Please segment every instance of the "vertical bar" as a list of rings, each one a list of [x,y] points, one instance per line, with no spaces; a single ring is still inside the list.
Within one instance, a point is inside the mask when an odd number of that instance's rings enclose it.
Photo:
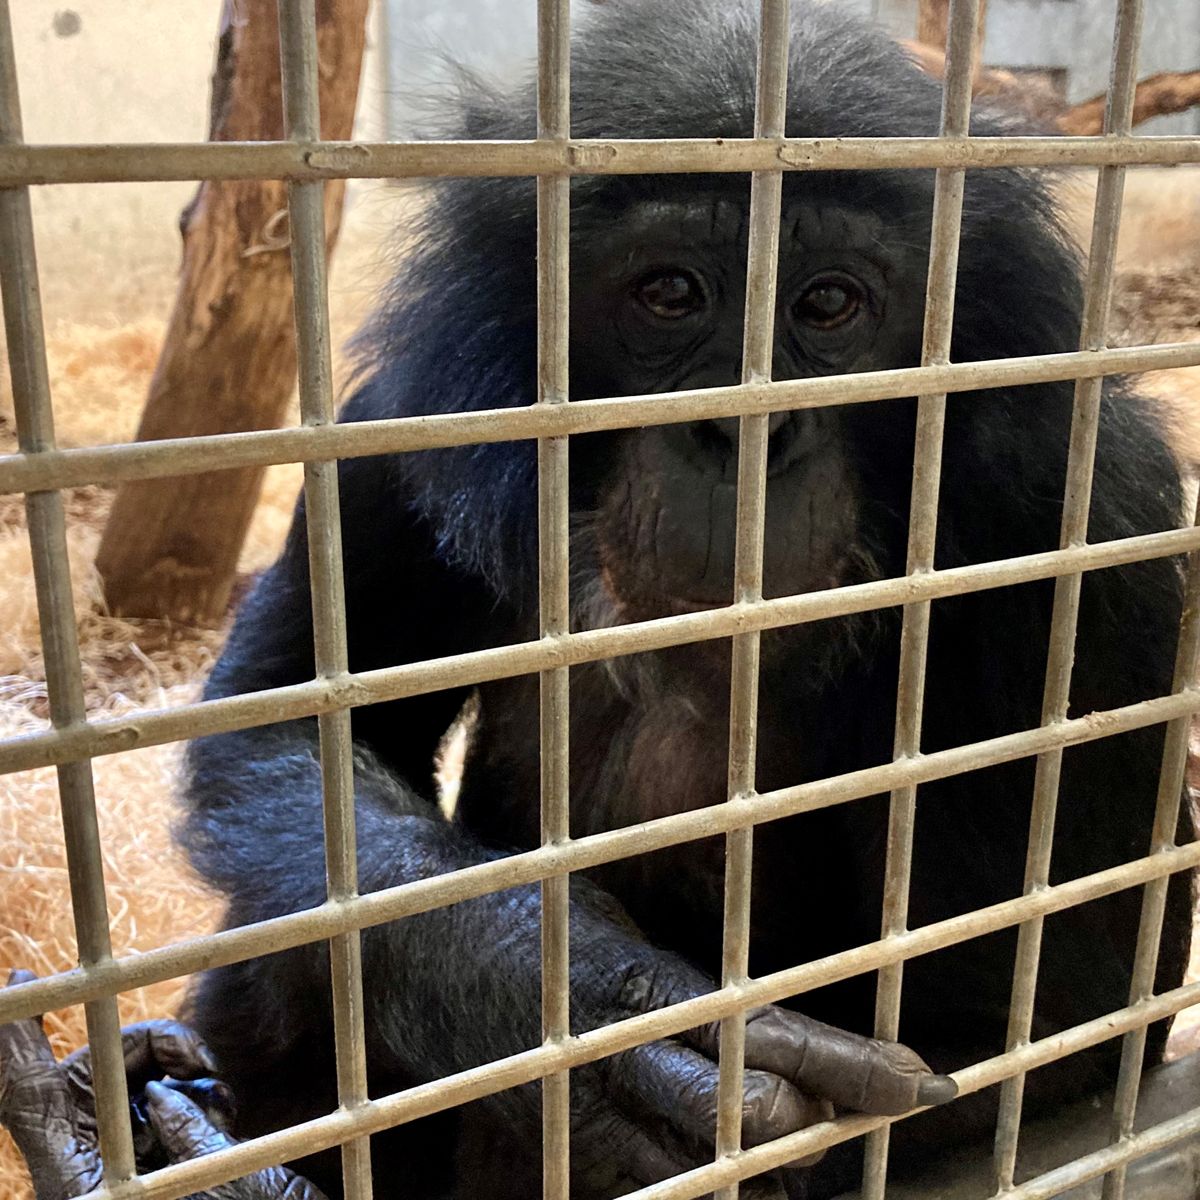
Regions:
[[[538,324],[537,403],[549,405],[567,403],[569,383],[569,178],[563,174],[537,177],[537,268]],[[538,440],[539,624],[541,636],[551,638],[569,633],[569,544],[568,437],[553,437]],[[541,844],[563,844],[569,839],[569,667],[540,673]],[[565,874],[545,879],[541,885],[542,1033],[545,1042],[559,1041],[570,1036],[569,975],[569,876]],[[564,140],[570,136],[570,33],[568,0],[538,0],[538,139]],[[543,1079],[543,1195],[546,1200],[568,1200],[570,1181],[570,1074],[565,1070]]]
[[[1151,854],[1171,849],[1175,842],[1188,757],[1191,719],[1181,718],[1167,723],[1152,838]],[[1145,887],[1129,995],[1133,1004],[1153,994],[1170,879],[1155,879]],[[1189,555],[1186,591],[1173,682],[1173,692],[1194,688],[1200,681],[1200,554]],[[1133,1132],[1148,1030],[1142,1026],[1125,1035],[1113,1108],[1112,1141],[1127,1139]],[[1130,132],[1136,84],[1136,36],[1140,32],[1141,2],[1127,15],[1126,24],[1137,27],[1128,34],[1135,44],[1127,53],[1132,62],[1122,61],[1122,29],[1119,22],[1105,133],[1109,136]],[[1124,1200],[1127,1166],[1123,1163],[1103,1179],[1102,1200]],[[1107,200],[1119,213],[1124,167],[1110,167],[1101,170],[1100,188],[1111,174],[1115,199]],[[1105,247],[1108,259],[1115,259],[1115,217],[1110,246]],[[1200,525],[1200,500],[1192,521]],[[1096,222],[1099,227],[1101,201],[1098,193]]]
[[[1189,751],[1190,715],[1167,722],[1155,817],[1150,853],[1160,853],[1174,848]],[[1137,944],[1129,994],[1131,1004],[1149,998],[1153,993],[1170,878],[1165,876],[1145,885]],[[1200,552],[1194,552],[1188,557],[1187,584],[1172,689],[1175,693],[1186,691],[1200,685]],[[1118,1142],[1132,1135],[1144,1060],[1147,1026],[1143,1025],[1125,1035],[1113,1109],[1112,1140]],[[1104,1180],[1102,1200],[1122,1200],[1125,1193],[1126,1163],[1115,1168]],[[1200,504],[1192,520],[1200,526]]]
[[[965,170],[944,168],[936,171],[921,365],[946,364],[950,359],[965,177]],[[945,392],[918,397],[906,573],[912,575],[931,571],[934,561],[946,401]],[[896,759],[917,755],[920,749],[931,601],[905,605],[902,623],[894,751]],[[939,137],[963,139],[969,132],[973,54],[979,15],[979,0],[951,0],[947,36],[947,62]],[[916,803],[916,785],[894,789],[890,797],[881,934],[886,938],[906,932]],[[879,970],[874,1031],[879,1038],[891,1040],[898,1038],[903,976],[902,961]],[[866,1138],[863,1200],[882,1200],[885,1192],[891,1126],[883,1126]]]
[[[1092,233],[1080,341],[1081,349],[1094,350],[1105,348],[1125,172],[1124,165],[1100,170]],[[1060,539],[1060,548],[1086,544],[1103,382],[1100,378],[1076,381]],[[1056,724],[1066,719],[1074,658],[1082,575],[1077,573],[1056,579],[1041,724]],[[1042,889],[1049,880],[1062,759],[1061,748],[1037,756],[1024,885],[1025,893]],[[1142,15],[1142,0],[1121,0],[1118,10],[1105,134],[1130,133]],[[1006,1046],[1013,1050],[1028,1042],[1032,1024],[1044,920],[1036,917],[1019,928]],[[997,1192],[1013,1187],[1022,1111],[1025,1077],[1022,1072],[1002,1084],[994,1154]]]
[[[783,173],[769,170],[752,175],[741,382],[768,382],[772,377],[775,308]],[[752,414],[739,419],[734,603],[761,600],[769,428],[770,414]],[[759,631],[736,635],[732,640],[728,790],[730,803],[754,793],[760,646]],[[753,825],[731,830],[726,837],[722,970],[723,987],[743,983],[748,977],[752,885]],[[789,45],[789,0],[761,0],[754,133],[755,138],[781,138],[785,131]],[[744,1081],[745,1013],[740,1011],[721,1021],[716,1152],[718,1158],[740,1152]],[[737,1200],[740,1188],[736,1182],[716,1192],[717,1200]]]
[[[55,450],[55,441],[29,188],[0,189],[0,279],[19,447],[30,455]],[[87,721],[67,550],[64,508],[59,492],[27,493],[25,501],[51,719],[54,729],[76,727]],[[78,955],[84,969],[111,959],[111,947],[101,849],[90,760],[59,765],[56,769]],[[111,1184],[131,1178],[136,1172],[117,999],[115,994],[84,1004],[88,1040],[91,1046],[97,1122],[105,1181]],[[0,0],[0,145],[17,145],[23,138],[18,82],[8,0]]]
[[[334,420],[325,243],[323,182],[293,182],[289,184],[289,219],[301,415],[306,426],[325,425]],[[348,659],[337,462],[305,463],[305,493],[316,675],[322,679],[347,673]],[[351,721],[348,709],[318,716],[327,883],[330,900],[344,900],[358,893]],[[368,1099],[360,933],[356,930],[330,939],[330,956],[338,1094],[341,1107],[351,1109]],[[279,0],[280,45],[286,136],[299,142],[314,142],[320,138],[315,0]],[[343,1188],[348,1200],[371,1200],[372,1186],[369,1137],[362,1137],[342,1145]]]

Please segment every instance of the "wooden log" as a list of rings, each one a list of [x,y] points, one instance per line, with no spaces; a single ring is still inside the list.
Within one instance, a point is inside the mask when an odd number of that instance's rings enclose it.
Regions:
[[[139,441],[274,427],[282,421],[296,376],[286,185],[278,181],[205,182],[180,217],[184,253],[175,303],[138,432]],[[262,469],[246,469],[125,484],[118,490],[96,560],[108,606],[113,613],[196,624],[218,623],[226,613],[240,550],[262,485]],[[211,102],[210,139],[216,141],[274,140],[284,136],[276,0],[225,0]],[[364,46],[367,0],[317,0],[322,136],[336,140],[351,137]],[[345,184],[325,185],[326,246],[332,250],[340,223]]]

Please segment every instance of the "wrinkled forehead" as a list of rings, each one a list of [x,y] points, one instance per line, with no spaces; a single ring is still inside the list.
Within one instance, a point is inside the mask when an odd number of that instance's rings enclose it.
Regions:
[[[722,255],[745,252],[748,238],[749,198],[717,193],[640,199],[622,210],[608,214],[608,219],[592,223],[578,243],[585,256],[607,256],[614,251],[675,250]],[[887,246],[889,222],[873,205],[817,196],[795,196],[785,199],[781,213],[780,240],[781,252],[811,253],[834,249],[859,252],[874,257]]]

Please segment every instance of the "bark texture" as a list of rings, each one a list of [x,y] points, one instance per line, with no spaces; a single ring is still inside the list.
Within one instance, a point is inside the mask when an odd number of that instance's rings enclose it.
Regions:
[[[278,181],[204,182],[180,218],[184,255],[175,303],[138,432],[138,441],[275,427],[281,422],[295,384],[296,369],[286,184]],[[131,482],[119,488],[96,560],[113,613],[198,624],[219,622],[227,609],[239,555],[262,483],[262,469],[240,469],[178,478]],[[284,135],[276,0],[226,0],[212,89],[210,139],[216,141],[276,140]],[[365,39],[366,0],[317,0],[322,137],[343,140],[351,135]],[[325,188],[326,245],[332,250],[340,223],[345,184],[332,181]]]

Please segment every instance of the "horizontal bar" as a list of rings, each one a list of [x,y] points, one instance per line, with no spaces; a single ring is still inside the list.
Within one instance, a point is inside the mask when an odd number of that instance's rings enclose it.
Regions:
[[[707,1165],[625,1195],[625,1200],[692,1200],[727,1182],[726,1176],[743,1180],[806,1157],[916,1115],[908,1112],[898,1117],[851,1116],[824,1122],[742,1153],[729,1169],[717,1171]],[[1007,1052],[954,1074],[960,1097],[1011,1078],[1017,1070],[1025,1072],[1088,1048],[1124,1031],[1169,1015],[1196,1002],[1195,997],[1182,1004],[1180,992],[1192,992],[1196,984],[1159,997],[1172,1003],[1155,1005],[1152,1013],[1140,1013],[1135,1019],[1131,1008]],[[1031,1180],[1010,1192],[997,1193],[996,1200],[1050,1200],[1066,1188],[1098,1176],[1118,1165],[1161,1150],[1200,1131],[1200,1111],[1192,1110],[1145,1130],[1127,1141],[1095,1152]],[[1073,1174],[1075,1167],[1086,1173],[1077,1177]]]
[[[997,1200],[1050,1200],[1115,1168],[1122,1168],[1141,1158],[1166,1149],[1180,1141],[1200,1135],[1200,1109],[1192,1109],[1086,1155],[1013,1188],[997,1194]]]
[[[727,607],[585,631],[325,679],[321,679],[165,709],[146,710],[57,729],[0,739],[0,774],[20,771],[312,716],[339,708],[351,708],[621,656],[895,606],[1051,578],[1073,571],[1086,571],[1190,552],[1200,547],[1200,528],[1190,527],[1123,539],[761,601],[736,603]]]
[[[996,137],[943,140],[933,137],[610,140],[574,139],[563,141],[418,141],[386,143],[364,141],[70,144],[13,146],[0,149],[0,187],[67,183],[274,179],[303,181],[354,178],[402,178],[691,173],[738,173],[769,170],[864,170],[948,167],[975,168],[1030,166],[1170,165],[1200,162],[1200,139],[1193,137],[1138,137]]]
[[[505,889],[723,833],[740,826],[763,823],[879,794],[907,784],[920,784],[1033,755],[1056,745],[1076,745],[1200,711],[1200,692],[1190,691],[967,745],[892,762],[593,835],[344,900],[330,901],[313,908],[62,973],[0,992],[0,1024],[115,992],[128,991],[169,979],[330,938],[356,928],[366,928]],[[1148,863],[1176,853],[1200,861],[1197,843],[1141,860]],[[1028,915],[1037,915],[1040,892],[1020,898],[1034,904]]]
[[[1200,366],[1200,342],[1182,342],[1154,345],[928,366],[625,397],[388,419],[376,421],[231,433],[0,456],[0,493],[39,491],[250,467],[360,457],[482,443],[564,436],[580,433],[903,398],[931,392],[967,393],[988,389]]]
[[[973,912],[617,1022],[372,1101],[349,1112],[340,1110],[90,1195],[98,1200],[171,1200],[279,1162],[309,1154],[568,1069],[572,1069],[655,1039],[670,1037],[738,1011],[781,1000],[841,979],[1008,927],[1034,915],[1056,912],[1200,863],[1199,842]],[[1030,1070],[1200,1001],[1200,984],[1188,985],[956,1073],[961,1094],[990,1086],[1018,1070]],[[659,1200],[693,1197],[868,1132],[898,1118],[858,1115],[819,1125],[698,1169],[634,1194]]]

